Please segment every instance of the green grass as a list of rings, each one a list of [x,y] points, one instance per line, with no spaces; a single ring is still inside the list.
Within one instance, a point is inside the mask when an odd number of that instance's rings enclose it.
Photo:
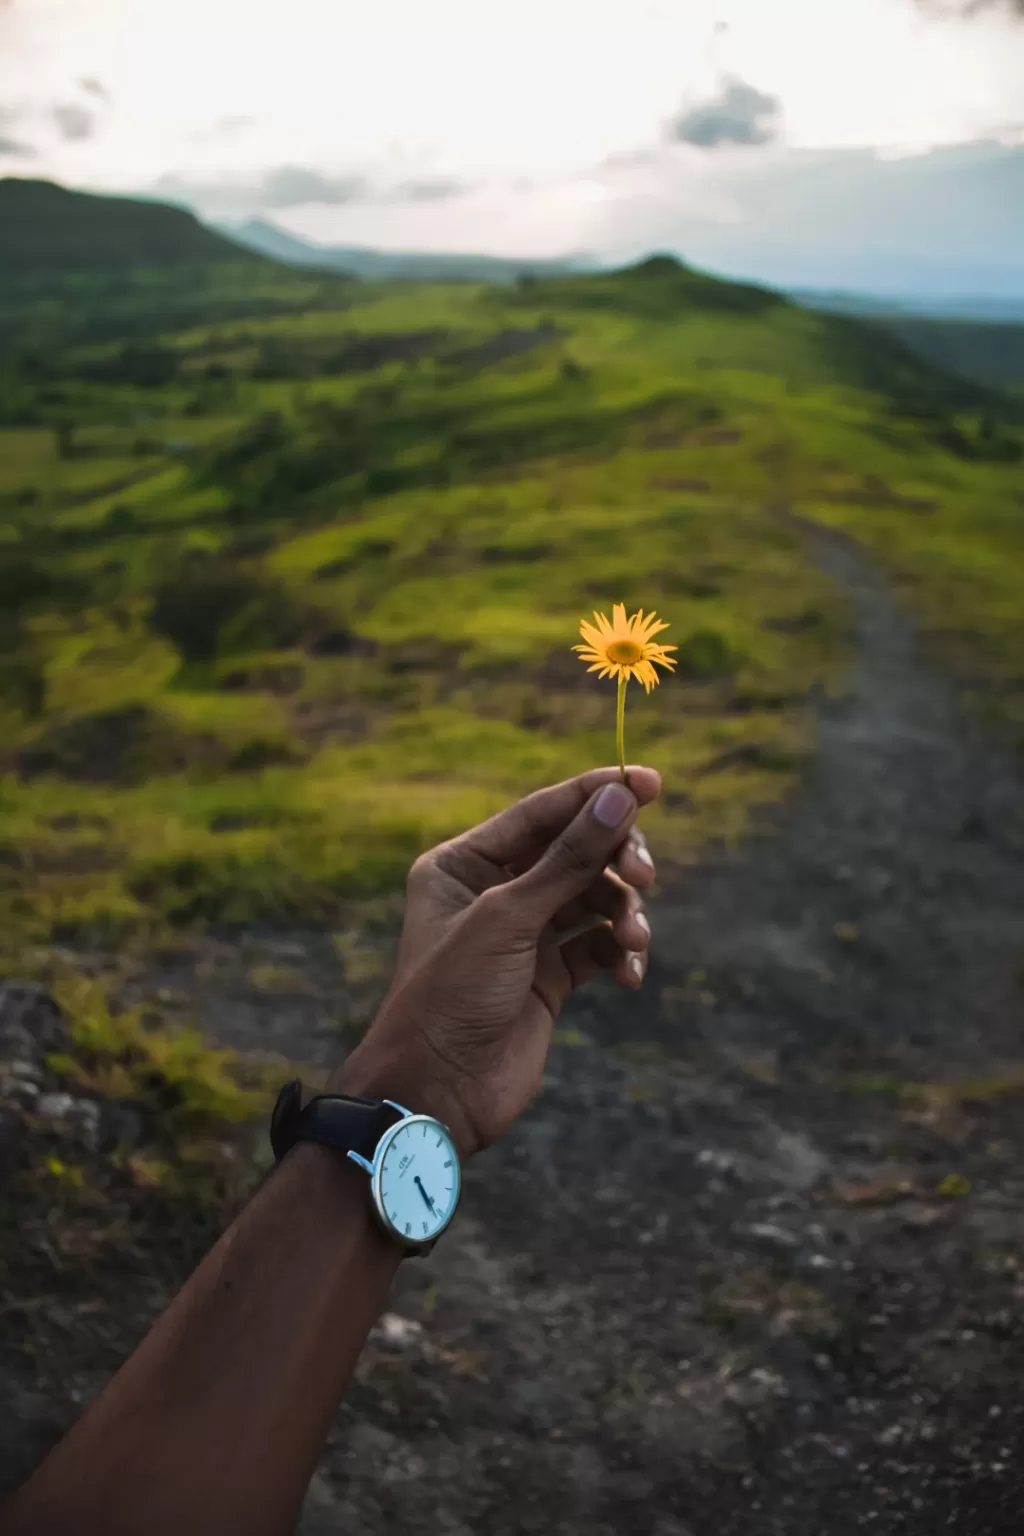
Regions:
[[[613,758],[614,690],[588,679],[570,651],[580,617],[616,601],[661,610],[679,647],[680,675],[629,701],[628,752],[663,769],[668,795],[649,818],[665,869],[688,862],[711,840],[740,838],[754,809],[793,793],[812,745],[814,690],[835,685],[844,659],[844,607],[778,513],[783,507],[852,531],[893,564],[941,649],[1006,721],[1022,698],[1024,603],[1021,599],[1020,428],[1015,402],[930,368],[873,331],[658,262],[620,275],[547,280],[499,289],[321,282],[254,263],[244,276],[210,267],[206,283],[138,272],[110,286],[96,276],[27,287],[21,305],[0,300],[0,332],[14,361],[0,381],[0,726],[0,916],[10,941],[155,934],[175,925],[293,921],[349,925],[361,899],[397,890],[415,853],[540,784]]]

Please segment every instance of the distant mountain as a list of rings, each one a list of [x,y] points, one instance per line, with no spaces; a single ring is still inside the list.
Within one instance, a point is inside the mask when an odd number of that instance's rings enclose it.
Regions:
[[[252,253],[230,243],[183,209],[155,202],[72,191],[49,181],[14,178],[0,179],[0,273],[31,275],[101,269],[105,271],[139,267],[166,268],[214,262],[252,260]]]
[[[814,288],[790,290],[790,296],[806,308],[869,318],[905,317],[986,323],[1024,323],[1024,294],[1019,298],[991,296],[980,293],[937,295],[910,293],[889,295]]]
[[[1024,301],[984,297],[943,299],[922,295],[883,297],[878,295],[824,290],[793,290],[789,296],[804,307],[817,312],[867,321],[893,336],[928,363],[983,385],[1012,390],[1024,386]]]
[[[254,252],[293,265],[376,280],[449,281],[508,283],[524,275],[551,276],[594,269],[594,263],[583,257],[556,261],[493,257],[470,254],[380,250],[361,246],[327,246],[298,239],[268,220],[254,218],[239,224],[217,226],[222,233]]]
[[[242,223],[213,225],[220,233],[251,251],[296,266],[308,266],[336,272],[344,270],[337,253],[329,248],[316,246],[294,237],[271,222],[256,217]]]

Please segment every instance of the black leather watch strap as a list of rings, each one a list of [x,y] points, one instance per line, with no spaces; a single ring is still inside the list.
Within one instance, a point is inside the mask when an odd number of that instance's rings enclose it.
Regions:
[[[303,1106],[301,1082],[296,1078],[285,1084],[279,1094],[272,1114],[270,1137],[275,1160],[279,1162],[297,1141],[311,1141],[332,1147],[343,1153],[353,1151],[369,1161],[385,1131],[402,1117],[387,1103],[342,1095],[318,1095]]]

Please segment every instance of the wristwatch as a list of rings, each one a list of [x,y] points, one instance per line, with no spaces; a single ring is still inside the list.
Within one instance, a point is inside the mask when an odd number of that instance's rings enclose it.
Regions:
[[[369,1175],[372,1209],[380,1227],[412,1256],[428,1253],[453,1218],[461,1192],[461,1169],[458,1153],[448,1129],[436,1117],[415,1113],[390,1100],[370,1100],[338,1094],[318,1095],[302,1106],[302,1083],[296,1078],[282,1087],[273,1110],[270,1132],[271,1146],[278,1163],[298,1141],[311,1141],[340,1151]]]

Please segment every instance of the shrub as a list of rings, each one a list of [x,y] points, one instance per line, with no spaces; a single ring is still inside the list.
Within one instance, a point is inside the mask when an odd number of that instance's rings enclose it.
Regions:
[[[677,655],[679,675],[700,681],[710,680],[728,675],[736,670],[739,660],[726,639],[717,631],[709,629],[700,629],[693,632],[680,646]]]
[[[150,622],[153,629],[173,642],[187,662],[211,661],[218,653],[254,648],[264,650],[284,649],[313,639],[330,625],[327,615],[296,598],[281,583],[245,569],[222,555],[200,555],[187,559],[155,588]]]
[[[83,715],[51,725],[19,754],[19,769],[25,778],[49,773],[84,782],[138,785],[147,779],[179,771],[198,762],[212,763],[224,754],[215,739],[201,734],[184,732],[166,716],[141,704],[131,704],[93,714]]]

